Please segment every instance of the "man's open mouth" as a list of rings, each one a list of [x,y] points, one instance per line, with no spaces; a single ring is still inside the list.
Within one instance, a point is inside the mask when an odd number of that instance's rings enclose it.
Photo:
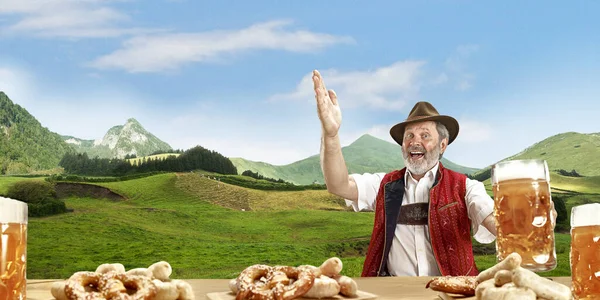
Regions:
[[[423,158],[425,153],[423,152],[416,151],[412,151],[411,150],[410,155],[411,158],[416,160],[417,159]]]

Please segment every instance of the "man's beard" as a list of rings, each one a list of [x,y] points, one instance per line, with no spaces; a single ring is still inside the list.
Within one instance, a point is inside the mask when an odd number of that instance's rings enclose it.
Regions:
[[[421,146],[409,147],[406,151],[402,147],[402,153],[405,165],[409,171],[413,174],[418,175],[422,175],[435,166],[439,159],[441,150],[441,146],[439,144],[430,152],[426,151],[426,149]],[[424,152],[424,159],[417,159],[416,161],[412,161],[412,159],[410,156],[410,152]]]

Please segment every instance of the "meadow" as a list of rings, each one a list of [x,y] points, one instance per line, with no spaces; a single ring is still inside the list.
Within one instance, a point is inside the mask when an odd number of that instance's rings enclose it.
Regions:
[[[355,213],[346,208],[342,199],[330,195],[323,190],[285,191],[263,191],[230,185],[196,173],[169,173],[124,181],[93,183],[108,188],[126,197],[126,201],[73,197],[63,199],[72,212],[43,218],[29,218],[28,278],[64,278],[77,271],[94,269],[102,263],[117,262],[124,264],[127,269],[147,266],[162,259],[171,263],[176,278],[233,278],[246,267],[255,263],[294,265],[307,264],[317,265],[331,256],[339,256],[344,264],[343,275],[359,276],[372,229],[373,213],[367,212]],[[568,234],[556,234],[556,248],[558,256],[558,266],[554,271],[539,273],[543,276],[569,276],[569,252],[570,238]],[[19,180],[44,180],[40,178],[1,177],[0,182],[0,194],[4,193],[9,185]],[[495,264],[495,255],[478,255],[476,261],[480,271]],[[575,191],[579,197],[586,196],[596,202],[600,202],[596,196]]]

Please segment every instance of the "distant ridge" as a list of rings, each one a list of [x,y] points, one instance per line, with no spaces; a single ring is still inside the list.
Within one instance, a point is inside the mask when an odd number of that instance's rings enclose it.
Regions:
[[[375,137],[366,133],[360,137],[351,144],[341,149],[350,173],[364,173],[387,172],[404,167],[400,146]],[[277,179],[281,179],[298,184],[324,183],[323,177],[320,165],[320,159],[318,154],[312,156],[284,166],[277,166],[262,162],[251,161],[241,158],[230,158],[236,167],[239,173],[245,170],[250,170],[258,173],[266,177]],[[445,158],[441,159],[445,167],[462,173],[469,174],[474,173],[480,169],[466,167],[456,164]]]
[[[555,170],[562,169],[568,171],[576,170],[578,174],[585,176],[600,176],[600,133],[592,133],[586,134],[574,132],[567,132],[552,136],[534,144],[516,154],[506,158],[500,161],[524,159],[542,159],[546,160],[550,170]],[[491,165],[473,174],[481,179],[486,179],[490,177]]]
[[[114,126],[108,130],[102,139],[92,140],[86,140],[80,139],[70,136],[62,136],[63,140],[71,145],[76,151],[81,153],[86,152],[89,157],[112,158],[123,158],[127,155],[144,156],[149,155],[158,151],[171,151],[172,149],[170,145],[164,142],[149,132],[134,118],[129,118],[125,124]]]

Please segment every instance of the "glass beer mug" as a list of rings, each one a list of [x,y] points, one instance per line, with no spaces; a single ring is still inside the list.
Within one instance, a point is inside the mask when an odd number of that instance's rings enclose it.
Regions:
[[[571,209],[571,241],[570,260],[572,283],[572,291],[575,299],[600,299],[600,204],[597,203],[576,206]]]
[[[1,231],[0,236],[0,300],[26,299],[26,263],[28,207],[26,203],[6,198],[0,197],[0,227]]]
[[[535,272],[553,270],[557,265],[556,257],[554,231],[550,187],[550,177],[546,160],[514,160],[496,163],[492,169],[492,180],[494,199],[494,213],[496,220],[497,237],[496,242],[497,258],[499,262],[514,251],[522,256],[522,267]]]

